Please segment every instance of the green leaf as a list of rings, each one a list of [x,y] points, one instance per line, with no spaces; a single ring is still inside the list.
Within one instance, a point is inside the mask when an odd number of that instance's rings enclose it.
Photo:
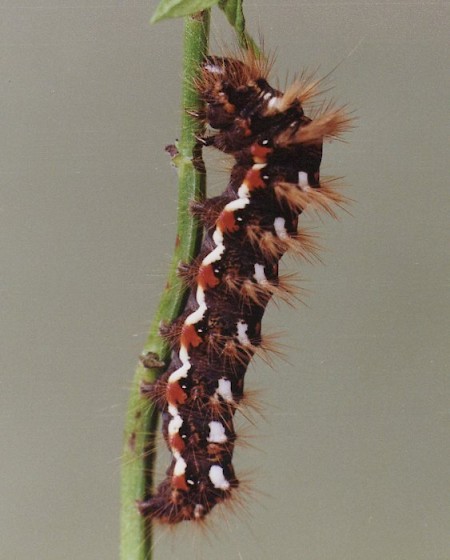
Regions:
[[[243,12],[243,0],[219,0],[219,6],[224,12],[229,22],[235,29],[237,33],[242,33],[245,29],[245,20]]]
[[[182,17],[206,10],[217,4],[220,0],[161,0],[150,22],[153,23],[166,19]]]
[[[256,54],[260,54],[260,50],[254,41],[248,34],[245,29],[245,19],[243,11],[243,0],[219,0],[219,6],[225,14],[229,22],[236,32],[240,46],[247,50],[251,50]]]

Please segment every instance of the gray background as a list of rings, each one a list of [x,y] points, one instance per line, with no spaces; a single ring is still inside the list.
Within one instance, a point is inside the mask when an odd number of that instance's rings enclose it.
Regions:
[[[285,271],[300,270],[311,293],[299,310],[271,305],[265,329],[283,333],[288,363],[276,359],[274,372],[258,360],[248,374],[248,387],[262,389],[264,418],[257,418],[255,428],[239,421],[252,447],[239,447],[235,462],[238,473],[253,481],[243,511],[216,513],[211,534],[185,527],[171,533],[159,532],[155,559],[442,560],[450,560],[450,489],[449,258],[447,155],[449,76],[447,66],[448,2],[247,2],[246,8],[250,30],[264,36],[266,47],[279,53],[275,72],[282,80],[305,67],[324,75],[340,63],[331,78],[336,98],[356,111],[359,121],[347,144],[336,142],[326,148],[323,173],[345,175],[354,204],[339,222],[312,220],[327,249],[322,255],[325,265],[310,266],[286,260]],[[1,336],[1,485],[0,558],[41,560],[118,558],[118,491],[122,425],[130,379],[164,280],[174,238],[176,193],[176,177],[162,148],[178,135],[181,21],[147,25],[156,2],[93,0],[2,0],[0,13],[1,115],[2,128],[0,152]],[[214,13],[213,35],[224,42],[229,37],[222,14]],[[219,173],[212,182],[217,190],[227,176]],[[162,452],[160,473],[168,456]]]

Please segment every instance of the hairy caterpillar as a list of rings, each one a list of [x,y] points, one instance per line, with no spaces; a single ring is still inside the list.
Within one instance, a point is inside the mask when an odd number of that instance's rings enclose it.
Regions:
[[[205,103],[205,113],[199,116],[216,132],[200,141],[234,156],[235,160],[228,185],[222,195],[192,205],[192,210],[204,221],[205,233],[199,256],[192,264],[182,266],[180,272],[192,288],[184,312],[164,331],[174,348],[169,368],[155,383],[143,386],[141,390],[159,405],[163,418],[163,435],[172,455],[171,463],[155,494],[139,504],[141,513],[170,524],[186,520],[202,520],[215,505],[228,499],[239,484],[232,463],[236,435],[232,419],[244,396],[244,377],[249,362],[255,352],[264,347],[264,338],[261,334],[261,321],[266,305],[272,296],[288,297],[292,290],[288,281],[278,276],[278,262],[287,250],[306,257],[316,250],[313,238],[298,229],[298,217],[308,205],[334,215],[333,204],[343,204],[343,198],[330,184],[319,182],[323,139],[337,136],[348,127],[349,119],[343,110],[329,108],[312,119],[305,115],[302,106],[316,94],[315,85],[297,81],[283,93],[271,87],[267,81],[269,64],[261,57],[246,53],[241,59],[210,56],[206,60],[196,86]]]

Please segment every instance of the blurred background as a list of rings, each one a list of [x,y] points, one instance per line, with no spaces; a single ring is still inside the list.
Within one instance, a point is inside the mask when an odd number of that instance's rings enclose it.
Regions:
[[[247,387],[260,390],[264,415],[251,426],[243,419],[237,421],[250,445],[236,450],[235,469],[251,482],[243,510],[214,512],[211,532],[202,533],[191,526],[157,534],[155,559],[254,560],[450,560],[450,399],[449,358],[450,294],[448,154],[448,2],[370,1],[276,2],[248,0],[245,5],[249,30],[264,37],[266,49],[278,53],[274,71],[281,84],[304,68],[331,75],[332,95],[359,117],[347,143],[335,142],[325,148],[323,174],[345,175],[353,206],[336,221],[307,218],[303,223],[316,227],[325,248],[322,264],[312,266],[285,259],[284,271],[299,271],[310,294],[298,309],[271,304],[264,325],[266,332],[282,332],[286,361],[275,359],[274,370],[256,359],[248,374]],[[163,149],[178,136],[182,21],[148,24],[157,2],[140,0],[2,0],[0,4],[1,54],[0,240],[1,356],[1,467],[0,558],[43,560],[118,559],[119,477],[123,423],[130,380],[163,284],[174,240],[177,178]],[[231,40],[224,17],[215,9],[211,34],[221,44]],[[210,185],[216,193],[226,184],[225,165],[219,161]],[[161,446],[159,474],[169,458]]]

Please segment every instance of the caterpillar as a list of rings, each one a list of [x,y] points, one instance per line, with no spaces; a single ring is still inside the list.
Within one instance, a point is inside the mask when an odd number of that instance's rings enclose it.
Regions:
[[[342,205],[345,199],[330,182],[321,182],[319,174],[324,139],[337,137],[349,127],[349,118],[344,110],[327,107],[313,118],[304,115],[303,105],[316,95],[317,83],[295,82],[284,92],[275,89],[267,82],[270,65],[263,56],[247,53],[235,58],[207,56],[195,85],[205,105],[205,111],[195,115],[206,122],[214,132],[198,140],[205,146],[211,146],[235,158],[228,185],[222,194],[202,202],[192,202],[192,211],[203,221],[205,232],[199,255],[192,263],[180,266],[180,273],[191,288],[183,313],[162,332],[171,343],[172,357],[168,368],[156,382],[142,385],[142,394],[153,400],[161,410],[163,436],[173,457],[165,477],[154,492],[138,504],[141,514],[171,525],[186,520],[201,521],[218,504],[228,500],[239,485],[232,462],[236,436],[233,421],[235,413],[243,403],[245,373],[252,356],[267,346],[260,329],[263,313],[272,296],[287,298],[293,293],[289,280],[278,275],[279,260],[287,250],[307,258],[317,250],[314,239],[306,232],[298,229],[298,219],[307,206],[335,215],[333,205]]]

